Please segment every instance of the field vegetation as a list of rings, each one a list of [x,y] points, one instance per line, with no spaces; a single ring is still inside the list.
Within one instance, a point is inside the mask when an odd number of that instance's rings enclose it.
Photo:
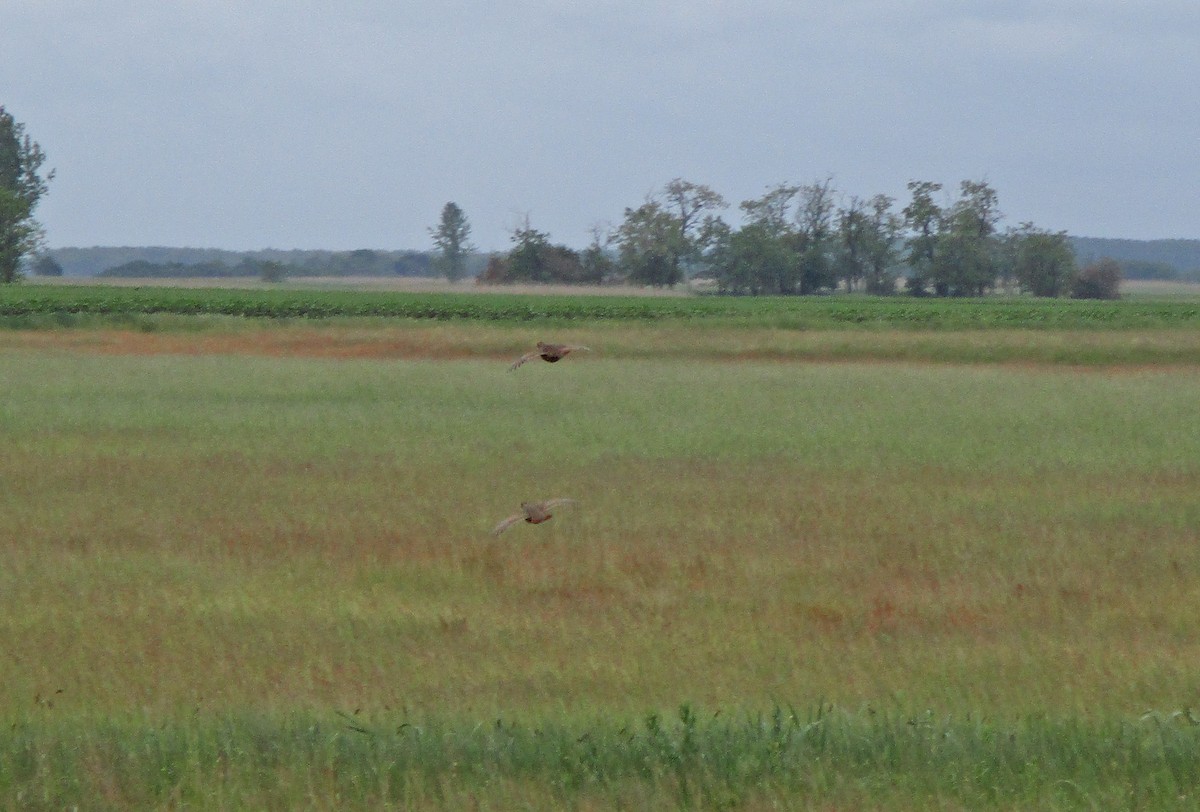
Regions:
[[[785,329],[773,303],[710,317],[562,318],[551,298],[533,320],[348,318],[261,320],[170,312],[97,316],[15,313],[0,337],[0,555],[0,682],[0,804],[10,808],[743,808],[1193,808],[1200,788],[1199,539],[1200,516],[1200,341],[1194,319],[1145,315],[1139,303],[1052,303],[1047,326],[996,327],[976,302],[929,303],[945,322],[924,330],[896,322],[884,300],[874,318],[844,322],[827,314],[852,304],[833,299],[789,300],[815,327]],[[520,525],[496,540],[487,531],[523,499],[576,497],[543,526]],[[548,334],[592,346],[594,352],[507,372],[507,362]],[[512,312],[509,297],[472,297],[481,313]],[[1080,323],[1077,307],[1118,307],[1114,318]],[[5,306],[34,288],[0,290]]]
[[[0,286],[0,314],[12,327],[59,323],[69,325],[80,315],[129,317],[133,315],[160,314],[253,317],[274,319],[364,317],[558,324],[597,321],[724,320],[728,326],[772,326],[789,329],[826,329],[839,326],[923,329],[1076,328],[1200,327],[1200,297],[1141,297],[1128,301],[1072,301],[1011,297],[963,299],[925,299],[855,296],[791,297],[632,297],[628,296],[435,293],[295,289],[217,289],[60,285]]]

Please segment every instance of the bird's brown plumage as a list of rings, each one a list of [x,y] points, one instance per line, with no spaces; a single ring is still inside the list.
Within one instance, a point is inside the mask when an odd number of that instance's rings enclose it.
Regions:
[[[522,511],[506,518],[496,525],[491,532],[492,536],[497,536],[518,522],[523,521],[533,524],[539,524],[552,518],[551,509],[564,504],[574,504],[576,500],[569,498],[556,498],[538,502],[523,502],[521,505]]]
[[[522,356],[509,367],[509,371],[513,371],[529,361],[539,358],[550,363],[555,363],[576,350],[590,351],[589,347],[578,345],[554,344],[538,341],[536,350]]]

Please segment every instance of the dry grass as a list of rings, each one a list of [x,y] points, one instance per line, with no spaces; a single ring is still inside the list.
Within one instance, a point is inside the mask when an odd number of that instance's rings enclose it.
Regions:
[[[976,363],[1079,366],[1115,370],[1155,366],[1200,367],[1200,331],[1171,329],[1106,331],[1026,330],[917,331],[913,330],[798,330],[680,325],[603,324],[566,328],[499,327],[465,322],[387,322],[367,320],[343,320],[320,324],[214,318],[202,329],[140,329],[0,330],[0,349],[111,355],[248,355],[303,358],[403,360],[446,360],[487,359],[504,364],[530,350],[538,338],[593,346],[595,358],[631,360],[669,358],[685,361],[838,361]]]
[[[0,356],[10,388],[4,409],[3,590],[13,606],[0,637],[18,656],[2,669],[14,712],[62,688],[57,707],[77,714],[137,707],[168,716],[190,708],[403,707],[431,712],[636,712],[690,701],[718,706],[820,696],[851,707],[875,701],[965,710],[1123,713],[1192,702],[1198,640],[1187,631],[1200,603],[1191,574],[1200,568],[1195,536],[1200,438],[1190,415],[1200,386],[1196,373],[1131,372],[1116,378],[1043,370],[774,364],[718,365],[590,360],[508,374],[495,364],[66,355],[23,349]],[[543,527],[518,527],[496,542],[486,530],[521,500],[562,494],[583,500]]]
[[[1121,294],[1139,296],[1172,297],[1186,296],[1191,297],[1200,297],[1200,282],[1161,280],[1146,280],[1126,279],[1121,282]]]
[[[273,755],[276,771],[209,759],[212,748],[276,747],[286,724],[235,722],[231,733],[213,732],[214,720],[301,717],[344,729],[339,712],[391,731],[400,720],[458,720],[465,748],[477,747],[476,722],[506,718],[580,725],[641,718],[688,702],[729,715],[775,705],[831,703],[863,713],[846,727],[846,754],[880,746],[882,763],[902,755],[872,713],[1067,719],[1058,774],[1074,776],[1072,748],[1103,747],[1087,724],[1194,706],[1197,695],[1200,493],[1200,375],[1195,368],[1100,367],[1087,375],[1064,365],[849,364],[745,361],[754,346],[810,349],[799,335],[696,333],[694,356],[673,355],[674,329],[582,329],[565,335],[598,348],[592,355],[506,373],[507,353],[535,338],[513,329],[437,325],[417,328],[287,327],[171,335],[99,331],[0,333],[0,483],[1,681],[16,754],[21,741],[61,742],[83,767],[41,767],[43,797],[106,797],[108,807],[191,802],[209,806],[340,805],[337,799],[403,797],[420,809],[468,803],[537,807],[683,804],[669,774],[568,790],[509,774],[474,785],[448,767],[407,776],[407,797],[383,786],[387,757],[369,748],[352,765],[336,761],[337,736],[287,732],[318,749]],[[751,808],[840,800],[851,806],[955,799],[940,783],[898,789],[892,772],[818,772],[813,783],[736,785],[706,803]],[[562,495],[581,499],[545,525],[515,527],[498,541],[487,530],[523,499]],[[948,775],[979,765],[990,740],[982,733],[975,749],[944,763]],[[1027,808],[1066,801],[1025,776]],[[1089,788],[1093,800],[1126,797],[1121,779]],[[154,754],[194,772],[164,779]],[[996,334],[996,341],[1035,342],[1034,336]],[[145,774],[123,772],[130,751]],[[49,792],[78,780],[80,795]],[[977,799],[997,780],[980,774]]]

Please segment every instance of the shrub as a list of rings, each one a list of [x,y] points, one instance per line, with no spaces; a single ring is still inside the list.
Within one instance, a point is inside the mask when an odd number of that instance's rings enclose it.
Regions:
[[[1072,284],[1071,297],[1078,299],[1120,299],[1119,287],[1121,276],[1120,267],[1116,261],[1110,258],[1105,258],[1084,267],[1078,274]]]

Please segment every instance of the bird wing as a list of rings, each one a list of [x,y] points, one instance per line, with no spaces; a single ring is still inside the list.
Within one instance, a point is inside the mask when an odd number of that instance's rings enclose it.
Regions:
[[[577,503],[577,500],[570,498],[557,498],[544,501],[541,506],[547,510],[560,505]]]
[[[571,351],[579,351],[577,350],[591,351],[591,348],[586,346],[576,345],[569,345],[565,348]]]
[[[491,530],[491,535],[498,536],[510,527],[525,518],[524,512],[510,516],[499,523]]]
[[[541,356],[541,351],[528,353],[522,356],[509,367],[510,372],[515,370],[527,362]]]

